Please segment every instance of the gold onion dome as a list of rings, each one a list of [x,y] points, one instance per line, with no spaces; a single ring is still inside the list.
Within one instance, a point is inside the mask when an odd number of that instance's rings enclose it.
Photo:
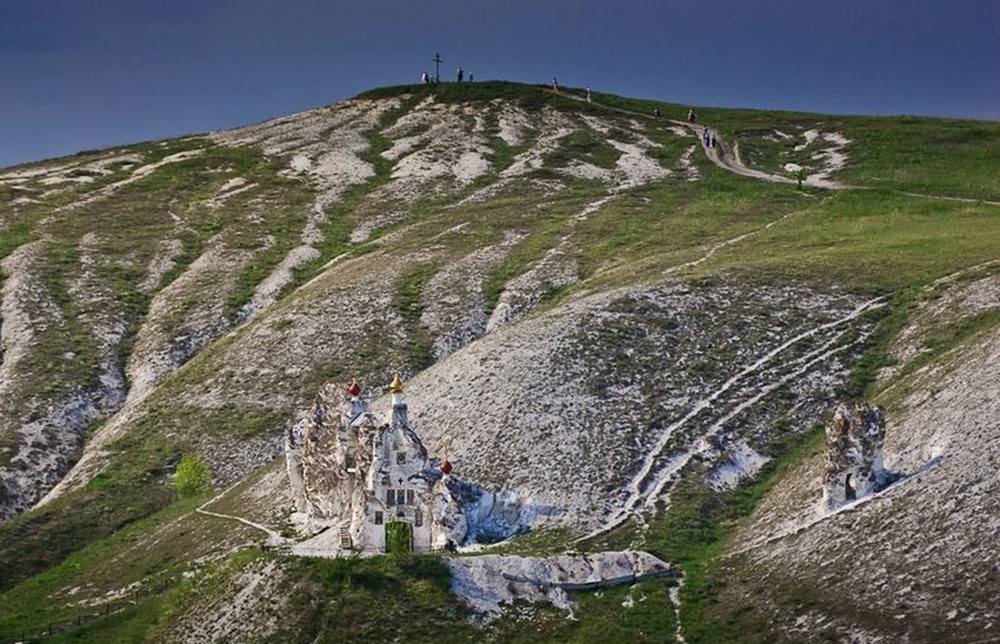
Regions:
[[[399,394],[403,393],[403,388],[402,383],[397,372],[391,384],[389,389],[390,393],[395,394]]]

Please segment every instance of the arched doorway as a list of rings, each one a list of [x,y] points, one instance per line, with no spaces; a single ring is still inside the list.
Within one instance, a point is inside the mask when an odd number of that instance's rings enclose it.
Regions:
[[[852,474],[847,474],[845,480],[845,501],[851,501],[857,499],[857,494],[856,489],[853,478]]]
[[[385,524],[385,547],[386,553],[390,553],[403,554],[412,552],[413,546],[413,529],[411,524],[401,521],[394,521],[389,523]]]

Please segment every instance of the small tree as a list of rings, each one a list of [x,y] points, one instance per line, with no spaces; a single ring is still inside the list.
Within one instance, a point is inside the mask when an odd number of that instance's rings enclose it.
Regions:
[[[210,469],[196,454],[184,454],[177,465],[176,472],[175,491],[182,497],[193,496],[207,489],[212,484],[212,477]]]
[[[798,182],[798,189],[802,191],[802,184],[806,177],[806,173],[804,168],[800,168],[796,174],[796,178]]]

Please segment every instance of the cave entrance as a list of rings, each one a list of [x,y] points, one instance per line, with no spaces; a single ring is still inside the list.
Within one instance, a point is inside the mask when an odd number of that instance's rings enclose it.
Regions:
[[[851,474],[847,474],[845,481],[845,500],[850,501],[855,500],[857,497],[856,487],[855,486],[853,477]]]

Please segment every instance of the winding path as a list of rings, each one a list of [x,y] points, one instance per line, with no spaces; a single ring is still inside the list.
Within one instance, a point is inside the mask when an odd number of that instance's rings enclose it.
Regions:
[[[716,138],[717,148],[713,149],[702,142],[700,133],[707,126],[671,119],[669,122],[692,130],[698,139],[707,158],[719,167],[736,174],[774,183],[795,184],[798,180],[747,167],[740,158],[738,144],[734,143],[731,147],[723,141],[719,132],[708,125],[708,132]],[[852,185],[811,175],[803,180],[803,184],[812,187],[835,190],[883,190],[910,197],[946,201],[1000,206],[1000,201],[975,198],[925,194],[889,188]]]
[[[261,524],[253,522],[242,517],[213,512],[205,509],[208,506],[222,498],[233,489],[234,485],[221,492],[217,495],[200,506],[194,511],[200,514],[213,517],[237,521],[268,534],[268,545],[278,545],[286,543],[288,540],[283,537],[277,532]]]
[[[775,183],[796,184],[797,180],[786,176],[769,173],[746,166],[740,158],[738,144],[729,145],[723,140],[719,131],[711,126],[666,118],[666,122],[692,130],[707,158],[718,167],[739,175]],[[814,175],[803,180],[803,184],[813,187],[836,190],[874,190],[881,189],[910,197],[946,201],[1000,206],[1000,201],[977,198],[925,194],[889,188],[880,188],[847,184],[829,179],[818,178]],[[649,119],[658,118],[645,113],[591,101],[593,104],[607,110]],[[715,137],[717,144],[715,149],[704,144],[701,134],[707,126],[710,135]],[[554,92],[565,98],[581,101],[585,101],[584,97],[563,91]]]

